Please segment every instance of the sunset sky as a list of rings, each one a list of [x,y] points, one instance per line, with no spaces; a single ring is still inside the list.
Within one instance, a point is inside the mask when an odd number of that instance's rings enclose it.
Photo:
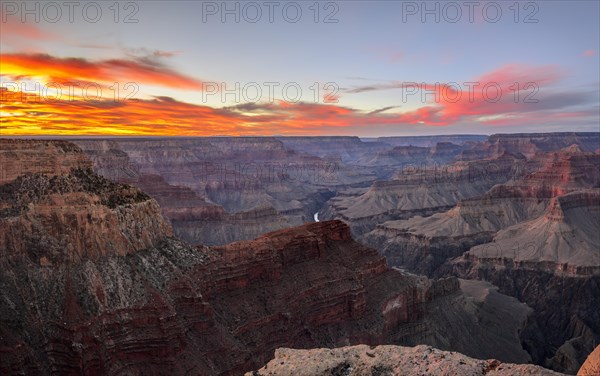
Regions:
[[[1,135],[356,135],[365,137],[390,135],[578,131],[598,131],[600,118],[600,20],[599,1],[477,2],[464,2],[344,1],[302,2],[110,1],[84,2],[2,1],[0,13]]]

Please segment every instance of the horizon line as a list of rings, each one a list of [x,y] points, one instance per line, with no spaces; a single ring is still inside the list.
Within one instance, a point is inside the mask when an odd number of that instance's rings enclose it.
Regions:
[[[470,136],[489,137],[495,135],[528,135],[551,134],[596,134],[600,135],[600,131],[555,131],[553,132],[523,132],[473,133],[439,134],[388,135],[374,136],[344,135],[225,135],[208,135],[204,136],[184,135],[181,136],[177,135],[89,135],[85,134],[79,135],[64,135],[42,134],[20,135],[0,135],[0,138],[107,138],[182,138],[256,138],[348,138],[371,139],[387,138],[408,137],[459,137]]]

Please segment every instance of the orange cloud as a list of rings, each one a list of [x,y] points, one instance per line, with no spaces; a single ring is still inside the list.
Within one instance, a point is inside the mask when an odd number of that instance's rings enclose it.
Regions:
[[[116,102],[109,100],[86,101],[80,99],[58,100],[45,100],[36,95],[0,88],[0,135],[22,135],[43,134],[66,135],[223,135],[308,134],[350,126],[358,126],[369,122],[369,116],[351,108],[322,104],[277,102],[273,103],[255,104],[250,103],[221,109],[181,102],[167,97],[161,97],[150,100],[131,99]]]
[[[182,89],[202,89],[202,82],[193,78],[180,74],[160,64],[153,64],[145,60],[131,60],[115,59],[99,61],[91,61],[80,58],[59,58],[44,54],[1,54],[2,66],[1,74],[12,76],[46,77],[46,82],[88,81],[100,84],[118,82],[122,83],[130,82]]]
[[[193,134],[207,134],[229,132],[241,123],[235,120],[235,114],[227,113],[205,106],[200,106],[179,102],[169,98],[157,98],[153,100],[138,100],[134,99],[121,101],[103,100],[92,100],[88,101],[79,99],[57,100],[45,100],[31,94],[12,91],[0,87],[0,110],[1,114],[0,135],[13,134],[80,134],[84,135],[101,134],[127,135],[138,134],[142,135]]]
[[[430,93],[421,107],[411,111],[393,112],[396,106],[390,106],[368,112],[329,103],[321,104],[300,102],[246,103],[235,106],[220,108],[181,102],[169,97],[159,97],[150,100],[134,99],[116,101],[105,98],[87,100],[77,97],[51,101],[29,93],[0,88],[0,135],[176,135],[197,136],[220,135],[309,135],[351,133],[361,128],[368,127],[436,126],[460,125],[465,123],[500,126],[551,122],[557,119],[563,121],[591,120],[598,115],[580,108],[591,100],[589,93],[568,93],[548,92],[535,103],[525,103],[524,98],[534,92],[524,87],[526,82],[535,82],[540,88],[545,88],[562,78],[561,72],[552,67],[537,67],[507,66],[478,78],[479,89],[473,92],[448,85],[426,84],[422,87]],[[46,69],[52,73],[66,65],[72,66],[78,77],[86,78],[104,74],[105,66],[77,59],[66,62],[62,59],[43,58],[49,63]],[[502,98],[497,101],[489,100],[493,93],[487,96],[480,88],[491,82],[504,92]],[[132,69],[129,64],[115,64],[125,70]],[[514,82],[520,82],[519,90],[513,87]],[[515,92],[519,93],[519,100],[515,102]],[[578,110],[569,110],[573,105]]]

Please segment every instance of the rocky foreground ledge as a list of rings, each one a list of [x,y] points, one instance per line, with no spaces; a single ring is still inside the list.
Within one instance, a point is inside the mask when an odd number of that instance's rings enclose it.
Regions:
[[[343,376],[375,375],[379,376],[414,375],[441,376],[519,376],[523,375],[534,376],[554,376],[562,374],[537,366],[532,365],[504,363],[494,359],[484,360],[474,359],[457,352],[442,351],[429,346],[422,345],[413,347],[407,347],[388,345],[376,346],[359,345],[332,349],[323,348],[319,349],[301,350],[283,348],[276,350],[274,359],[258,371],[248,372],[246,376]]]

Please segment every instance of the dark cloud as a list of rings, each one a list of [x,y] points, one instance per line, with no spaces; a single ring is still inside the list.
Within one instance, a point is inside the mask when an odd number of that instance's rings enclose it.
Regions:
[[[396,108],[398,108],[401,106],[389,106],[385,107],[382,108],[378,109],[377,109],[368,113],[367,115],[372,115],[387,111],[388,110]]]

